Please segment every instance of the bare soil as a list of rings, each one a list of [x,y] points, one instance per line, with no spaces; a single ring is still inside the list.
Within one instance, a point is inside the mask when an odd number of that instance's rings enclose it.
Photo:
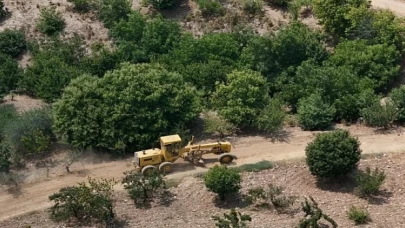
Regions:
[[[271,209],[258,209],[251,205],[246,205],[240,200],[240,196],[229,197],[225,202],[219,202],[212,193],[205,188],[201,178],[189,176],[184,178],[178,186],[170,189],[163,199],[156,199],[150,208],[137,209],[121,189],[116,192],[116,213],[121,223],[119,227],[190,227],[194,228],[201,227],[214,227],[214,223],[211,219],[211,215],[220,215],[234,207],[238,207],[240,211],[251,215],[253,219],[251,227],[261,228],[276,227],[293,228],[304,215],[300,210],[300,204],[305,197],[312,196],[318,202],[321,209],[338,223],[339,227],[354,227],[354,223],[348,219],[346,213],[351,205],[367,208],[372,218],[372,222],[362,227],[404,227],[405,219],[402,212],[405,208],[403,203],[405,199],[404,192],[405,184],[403,180],[405,172],[405,153],[393,153],[376,156],[369,156],[361,161],[360,168],[364,169],[366,166],[383,168],[387,173],[387,179],[379,195],[368,200],[359,198],[354,195],[354,183],[352,178],[348,177],[332,182],[319,182],[311,175],[303,161],[287,162],[278,162],[273,169],[262,171],[258,173],[244,173],[242,194],[252,187],[265,187],[271,183],[286,187],[284,194],[300,196],[297,202],[287,214],[279,214]],[[45,210],[41,210],[0,222],[0,227],[49,227],[60,227],[65,224],[56,224],[50,221]],[[51,183],[57,185],[64,180],[55,179]],[[42,188],[41,191],[51,193],[50,188]],[[104,169],[107,177],[112,169]],[[30,199],[36,203],[40,203],[38,199]],[[7,203],[3,202],[1,204],[9,207]]]

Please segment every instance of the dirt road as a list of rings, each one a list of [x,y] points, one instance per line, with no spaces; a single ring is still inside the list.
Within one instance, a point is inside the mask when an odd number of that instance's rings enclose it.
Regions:
[[[371,0],[373,7],[387,9],[391,10],[399,16],[405,16],[405,2],[398,0]]]
[[[129,160],[119,161],[92,164],[78,165],[72,170],[82,170],[73,174],[57,176],[51,179],[22,185],[22,194],[16,197],[4,190],[0,190],[0,220],[2,220],[31,211],[42,209],[49,206],[48,196],[57,191],[62,187],[75,184],[78,182],[86,180],[87,176],[96,177],[114,178],[118,179],[122,177],[123,172],[132,168]],[[288,159],[303,158],[305,155],[305,147],[314,137],[314,132],[303,132],[295,128],[289,130],[285,135],[277,140],[257,136],[253,137],[243,137],[234,142],[235,147],[233,151],[238,158],[236,164],[240,164],[257,162],[263,160],[275,161]],[[354,135],[358,137],[361,142],[361,147],[364,153],[397,152],[405,149],[405,136],[396,131],[388,134],[375,134],[373,130],[355,126],[349,128],[350,132]],[[170,176],[175,177],[190,175],[194,172],[203,170],[205,168],[196,168],[182,161],[178,161],[175,167],[181,167],[183,172],[178,172]],[[207,168],[217,163],[216,162],[207,157],[207,162]]]

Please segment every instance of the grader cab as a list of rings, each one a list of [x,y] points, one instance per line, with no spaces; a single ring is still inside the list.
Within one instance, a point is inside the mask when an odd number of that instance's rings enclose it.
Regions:
[[[230,142],[220,142],[194,145],[194,136],[187,146],[181,148],[182,141],[179,135],[172,135],[160,137],[160,148],[155,148],[139,151],[134,153],[133,163],[136,169],[137,170],[145,174],[155,169],[159,169],[160,172],[169,173],[173,170],[173,163],[180,157],[196,164],[201,163],[203,155],[212,153],[220,156],[218,161],[222,164],[228,164],[232,162],[235,157],[228,153],[230,152],[232,147]]]

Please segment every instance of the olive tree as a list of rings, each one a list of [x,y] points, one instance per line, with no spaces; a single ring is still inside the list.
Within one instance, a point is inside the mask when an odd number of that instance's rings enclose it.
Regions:
[[[115,152],[132,151],[150,146],[162,134],[174,133],[196,117],[200,111],[198,93],[193,87],[183,81],[182,75],[168,71],[159,65],[141,64],[132,65],[126,62],[118,69],[108,73],[102,78],[97,78],[85,75],[74,80],[66,87],[62,96],[54,105],[55,130],[75,146],[84,148],[89,147],[103,148]]]
[[[217,88],[213,96],[213,103],[221,116],[240,127],[255,127],[256,121],[262,110],[268,103],[269,99],[268,90],[268,86],[265,78],[258,73],[250,70],[246,70],[238,71],[236,70],[227,75],[227,81],[224,83],[217,84]]]

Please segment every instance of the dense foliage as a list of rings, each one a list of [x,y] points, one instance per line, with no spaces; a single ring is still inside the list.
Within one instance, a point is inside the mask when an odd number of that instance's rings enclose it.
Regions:
[[[204,181],[207,188],[211,191],[218,194],[219,200],[224,200],[227,195],[235,193],[239,191],[241,187],[240,184],[241,180],[241,176],[236,170],[230,169],[225,166],[215,166],[206,173],[204,177]]]
[[[10,57],[10,56],[3,54],[0,53],[0,100],[11,91],[17,88],[18,83],[22,75],[22,70],[18,67],[18,62]]]
[[[2,0],[0,0],[0,22],[1,22],[9,15],[9,11],[7,9],[4,4],[4,1]]]
[[[41,109],[36,109],[24,112],[6,123],[3,129],[4,141],[12,147],[13,155],[14,160],[34,158],[39,156],[44,153],[52,141],[54,137],[52,130],[52,120],[49,108],[43,108]]]
[[[27,44],[26,45],[25,35],[23,31],[21,30],[17,30],[5,29],[4,31],[0,32],[0,53],[3,53],[9,55],[14,58],[19,56],[25,51]]]
[[[1,143],[0,144],[0,173],[2,172],[7,173],[10,171],[11,161],[11,150],[9,146],[5,144]]]
[[[218,0],[198,0],[197,3],[201,12],[203,16],[220,16],[224,14],[225,12],[225,10],[221,4]]]
[[[405,122],[405,86],[402,86],[398,88],[394,88],[391,92],[390,97],[393,104],[397,110],[396,109],[397,115],[397,117],[401,124]]]
[[[324,130],[330,127],[332,122],[335,111],[335,109],[328,104],[323,102],[322,98],[320,94],[314,93],[308,97],[303,99],[299,102],[298,110],[297,115],[298,113],[298,121],[302,129],[307,130]]]
[[[185,83],[179,74],[170,72],[158,65],[142,64],[134,65],[124,63],[120,69],[108,73],[102,78],[96,78],[86,75],[73,80],[69,86],[65,89],[62,98],[54,104],[55,128],[58,133],[66,137],[69,142],[78,147],[95,147],[107,149],[114,151],[132,151],[150,146],[160,135],[172,133],[196,117],[200,110],[197,91],[191,86]]]
[[[172,7],[174,3],[174,0],[143,0],[143,2],[157,9],[166,9]]]
[[[65,28],[66,27],[66,23],[62,16],[60,12],[57,11],[55,6],[51,6],[51,7],[41,9],[40,13],[40,17],[38,23],[37,22],[37,27],[40,32],[50,36],[55,35],[62,32]]]
[[[108,29],[109,28],[113,27],[115,23],[117,23],[121,20],[127,20],[129,16],[129,14],[132,12],[131,7],[131,1],[127,0],[98,0],[97,2],[96,0],[96,5],[98,17],[105,25]]]
[[[387,129],[393,125],[394,121],[398,120],[397,119],[398,113],[397,107],[395,105],[391,100],[387,99],[382,105],[380,101],[375,101],[373,104],[368,107],[364,108],[362,111],[362,115],[365,122],[368,126],[373,127],[385,128]]]
[[[77,12],[84,13],[88,12],[92,7],[93,0],[68,0],[68,2],[72,2],[74,4],[74,8]]]
[[[104,179],[99,181],[89,178],[88,183],[81,182],[77,186],[65,187],[59,190],[60,191],[49,196],[49,200],[54,203],[49,210],[49,213],[52,220],[57,221],[69,221],[73,218],[78,220],[80,222],[85,222],[90,223],[94,221],[99,222],[103,222],[107,224],[113,222],[115,215],[113,209],[113,201],[112,196],[114,181]]]
[[[224,83],[218,84],[215,92],[213,95],[213,103],[221,116],[240,127],[250,127],[255,126],[256,120],[260,114],[262,109],[269,103],[268,88],[266,81],[259,73],[248,70],[242,71],[234,71],[227,75],[227,81]]]
[[[336,131],[319,134],[306,148],[306,161],[310,171],[314,175],[320,177],[333,177],[347,174],[357,167],[360,157],[361,152],[360,148],[360,144],[358,140],[350,135],[346,130],[337,130]]]

